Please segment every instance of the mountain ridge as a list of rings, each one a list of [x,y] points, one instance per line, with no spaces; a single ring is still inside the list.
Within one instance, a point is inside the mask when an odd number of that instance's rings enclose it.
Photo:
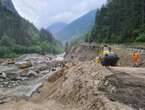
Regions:
[[[86,33],[90,31],[95,23],[96,10],[93,10],[89,12],[82,16],[77,19],[76,19],[66,26],[60,31],[57,33],[56,33],[55,37],[56,35],[56,38],[63,42],[66,42],[71,41],[71,40],[82,36]]]
[[[55,34],[64,28],[67,24],[68,23],[62,22],[56,22],[54,23],[47,27],[49,28],[45,29],[51,32],[51,33],[55,35]]]
[[[57,54],[55,53],[59,52],[60,46],[56,40],[54,38],[50,32],[39,30],[31,23],[20,16],[17,12],[11,0],[0,0],[0,57],[15,57],[18,55],[30,53],[50,53]]]
[[[1,6],[6,8],[8,10],[16,14],[18,14],[12,1],[13,0],[0,0],[0,2]]]

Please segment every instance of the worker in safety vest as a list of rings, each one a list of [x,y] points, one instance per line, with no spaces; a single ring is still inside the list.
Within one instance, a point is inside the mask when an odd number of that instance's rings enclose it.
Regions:
[[[139,52],[135,51],[134,51],[132,55],[132,60],[134,68],[135,67],[139,66],[141,63],[141,56]]]

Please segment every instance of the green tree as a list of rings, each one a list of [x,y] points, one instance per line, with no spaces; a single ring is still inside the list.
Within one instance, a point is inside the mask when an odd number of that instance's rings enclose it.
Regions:
[[[136,41],[136,40],[140,34],[145,32],[144,28],[145,22],[145,1],[143,0],[111,0],[99,10],[97,12],[96,18],[96,22],[94,27],[91,32],[91,39],[94,41],[100,42],[121,43],[128,42],[132,42]]]
[[[10,37],[6,36],[8,35],[4,35],[1,37],[0,44],[1,46],[5,46],[10,47],[14,45],[15,44],[15,40]]]

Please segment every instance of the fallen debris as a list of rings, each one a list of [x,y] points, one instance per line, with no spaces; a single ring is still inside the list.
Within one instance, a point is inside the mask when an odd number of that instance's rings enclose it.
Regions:
[[[30,69],[27,75],[28,77],[35,76],[33,77],[38,77],[38,75],[35,71],[31,70]]]
[[[118,67],[114,68],[114,67],[109,68],[109,67],[105,68],[100,65],[96,65],[93,60],[89,61],[67,63],[63,69],[62,68],[63,63],[51,60],[52,61],[44,61],[36,55],[34,59],[31,55],[30,58],[32,61],[32,67],[24,69],[20,69],[15,66],[10,65],[11,69],[4,66],[0,67],[0,70],[6,74],[6,78],[0,78],[0,80],[9,86],[9,82],[12,83],[11,81],[20,81],[20,85],[10,89],[5,87],[0,89],[0,96],[7,96],[11,95],[12,96],[23,97],[23,99],[29,96],[28,100],[21,100],[12,102],[8,102],[4,104],[0,105],[1,110],[25,110],[29,109],[34,110],[76,110],[144,110],[145,108],[145,93],[145,77],[144,68],[135,68],[125,67],[127,68]],[[87,58],[92,59],[92,57],[95,53]],[[28,59],[26,56],[22,58],[23,60]],[[76,51],[79,53],[79,49]],[[4,85],[4,84],[0,84],[0,85]],[[85,58],[85,56],[82,57]],[[39,93],[36,92],[39,91]]]
[[[118,74],[114,74],[110,76],[108,76],[106,77],[103,83],[100,87],[101,90],[104,91],[105,91],[105,93],[109,98],[112,101],[120,101],[118,102],[123,103],[127,105],[137,109],[138,110],[144,110],[145,108],[145,96],[144,98],[145,94],[145,77],[140,78],[130,74],[124,73],[116,73]]]
[[[43,55],[39,55],[33,54],[35,55],[24,55],[21,57],[17,58],[15,63],[12,63],[8,65],[2,66],[4,65],[0,65],[0,95],[7,96],[26,97],[31,97],[34,92],[44,83],[47,78],[48,78],[49,74],[53,74],[55,72],[59,69],[61,69],[61,67],[57,64],[59,64],[57,61],[53,60],[53,62],[57,62],[53,65],[50,65],[47,63],[52,61],[45,61],[46,57],[42,56]],[[10,62],[15,60],[8,60]]]

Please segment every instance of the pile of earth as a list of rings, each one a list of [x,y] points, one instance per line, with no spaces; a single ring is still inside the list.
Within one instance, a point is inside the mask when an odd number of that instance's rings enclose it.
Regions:
[[[25,101],[26,100],[19,100],[1,105],[0,106],[1,110],[20,110],[18,109],[24,110],[28,109],[33,110],[88,110],[144,110],[145,108],[145,104],[144,106],[145,100],[145,88],[145,82],[145,77],[144,73],[145,69],[143,68],[128,68],[130,67],[122,68],[121,67],[115,68],[108,68],[110,69],[100,66],[102,65],[96,65],[95,62],[91,61],[88,61],[84,62],[78,62],[74,64],[69,64],[62,70],[56,73],[63,75],[60,77],[57,78],[59,79],[51,80],[49,78],[48,82],[45,83],[43,87],[39,89],[39,93],[34,94],[33,97]]]
[[[99,46],[95,45],[96,44],[90,45],[84,44],[80,44],[80,46],[76,47],[72,47],[69,52],[66,53],[65,58],[66,61],[74,61],[72,62],[81,61],[87,61],[94,60],[99,53]]]

